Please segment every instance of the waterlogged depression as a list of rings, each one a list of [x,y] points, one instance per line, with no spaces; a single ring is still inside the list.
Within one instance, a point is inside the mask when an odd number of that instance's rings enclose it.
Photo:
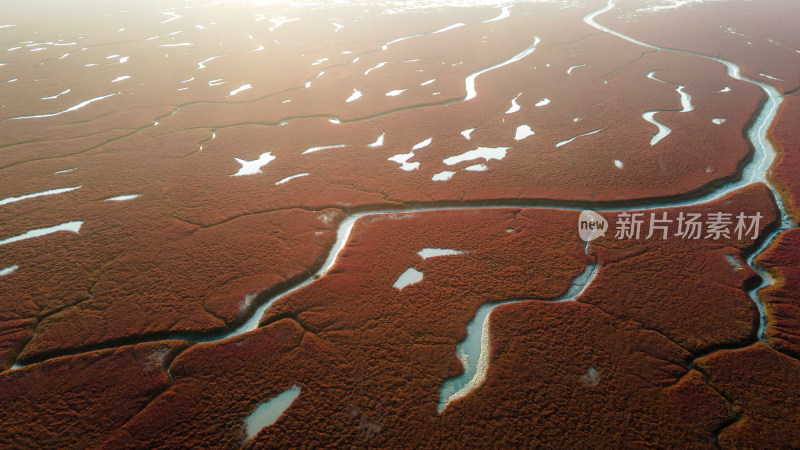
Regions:
[[[52,19],[31,20],[30,6],[14,5],[0,24],[0,80],[6,81],[0,119],[0,360],[6,393],[3,440],[21,447],[151,445],[379,446],[504,445],[609,445],[633,434],[655,446],[748,446],[739,422],[772,430],[777,448],[795,439],[791,386],[799,384],[791,315],[762,294],[795,282],[771,253],[788,245],[782,233],[797,226],[788,216],[795,208],[781,181],[768,175],[777,155],[790,162],[791,136],[768,134],[800,80],[797,37],[779,17],[797,12],[797,6],[761,0],[733,3],[757,7],[746,22],[720,2],[517,1],[271,2],[229,0],[207,4],[55,5]],[[716,231],[695,241],[675,232],[678,221],[695,214]],[[638,238],[619,227],[637,217],[673,221]],[[692,27],[693,41],[672,32],[680,22]],[[730,374],[757,379],[743,389]]]

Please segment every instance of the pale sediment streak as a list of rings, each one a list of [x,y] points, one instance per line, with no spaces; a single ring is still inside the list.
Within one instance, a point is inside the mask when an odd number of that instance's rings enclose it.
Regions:
[[[0,270],[0,277],[6,276],[9,275],[19,269],[18,265],[14,265],[1,269]]]
[[[284,178],[276,182],[275,185],[280,185],[285,183],[291,180],[309,175],[309,173],[299,173],[301,174],[292,175]]]
[[[7,204],[16,202],[28,199],[33,198],[44,196],[55,195],[68,192],[82,188],[80,186],[76,186],[72,187],[53,189],[30,194],[25,194],[20,196],[12,197],[5,198],[0,200],[0,206]]]
[[[44,100],[48,100],[55,99],[62,95],[69,93],[72,90],[70,89],[66,89],[66,90],[61,92],[61,93],[51,96],[47,97],[43,97],[40,99]]]
[[[46,228],[34,229],[20,235],[14,236],[0,240],[0,246],[20,241],[43,236],[61,231],[67,231],[75,233],[78,233],[83,223],[82,221],[73,221]]]
[[[500,62],[491,66],[468,75],[465,81],[467,95],[464,99],[465,102],[476,97],[477,93],[475,89],[475,80],[479,75],[509,64],[520,60],[533,53],[533,52],[540,41],[539,37],[535,37],[533,44],[523,50],[505,61]]]
[[[592,131],[577,135],[569,139],[562,141],[559,142],[555,145],[557,148],[565,145],[580,137],[581,137],[597,133],[598,133],[606,128],[601,128]]]
[[[505,5],[501,7],[501,11],[499,15],[491,19],[486,20],[481,23],[489,23],[501,20],[510,17],[510,13],[512,5]]]
[[[658,127],[658,132],[651,137],[650,146],[655,146],[658,142],[671,133],[671,129],[662,123],[654,119],[654,115],[664,110],[654,110],[652,111],[648,111],[642,114],[642,117],[647,121]]]
[[[47,114],[33,115],[25,116],[21,116],[10,118],[10,120],[28,119],[35,118],[43,118],[52,117],[75,111],[80,109],[92,103],[93,103],[116,95],[120,93],[113,93],[107,95],[90,99],[80,103],[65,110],[59,112]]]

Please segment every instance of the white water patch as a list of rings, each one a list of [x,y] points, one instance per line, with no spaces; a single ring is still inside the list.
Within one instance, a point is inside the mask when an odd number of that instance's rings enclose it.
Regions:
[[[579,65],[574,65],[568,68],[567,70],[567,74],[570,75],[571,75],[572,70],[576,69],[575,68],[583,67],[587,64],[577,64]]]
[[[783,79],[779,78],[763,73],[759,73],[760,76],[773,80],[780,81],[784,81]]]
[[[253,411],[245,420],[247,439],[251,439],[259,433],[263,428],[273,425],[298,397],[301,391],[300,387],[294,385],[268,401],[260,404]]]
[[[557,148],[565,145],[580,137],[591,135],[599,132],[605,129],[606,128],[602,128],[595,130],[585,133],[577,135],[567,140],[557,143],[556,146]]]
[[[423,280],[423,273],[413,268],[408,269],[402,273],[393,285],[393,287],[401,291],[404,288],[410,285],[415,284]]]
[[[446,158],[442,161],[447,165],[454,165],[466,161],[476,160],[481,158],[486,161],[493,160],[501,160],[506,156],[507,150],[511,147],[496,147],[492,148],[488,147],[479,147],[476,149],[470,150],[462,154]]]
[[[507,114],[511,114],[516,112],[520,110],[520,106],[518,105],[516,101],[522,94],[522,92],[520,92],[511,101],[511,107],[504,113]]]
[[[7,276],[19,269],[18,265],[14,265],[12,266],[1,269],[0,270],[0,277]]]
[[[244,160],[239,158],[234,158],[242,167],[235,173],[230,176],[239,176],[259,174],[262,174],[261,168],[277,158],[269,152],[265,152],[260,155],[258,159],[251,161]]]
[[[241,92],[245,91],[246,90],[252,89],[252,85],[250,84],[245,84],[231,91],[230,90],[229,96],[234,96]]]
[[[416,144],[412,147],[412,151],[427,147],[428,146],[432,143],[432,138],[428,138]]]
[[[386,93],[385,96],[397,96],[401,94],[406,91],[408,90],[406,89],[402,89],[400,90],[393,90]]]
[[[589,25],[604,32],[611,34],[632,43],[651,49],[659,49],[658,47],[648,44],[623,34],[617,32],[595,22],[594,18],[599,15],[604,13],[614,8],[615,4],[614,0],[610,0],[607,6],[584,16],[583,21]]]
[[[323,150],[330,149],[341,148],[346,147],[346,144],[336,144],[338,145],[319,146],[311,147],[302,152],[302,154],[306,154],[315,152]]]
[[[123,76],[120,76],[111,81],[113,83],[114,83],[128,79],[132,78],[131,77],[127,75]]]
[[[466,25],[463,23],[457,23],[452,25],[436,30],[430,34],[436,34],[448,31]]]
[[[682,90],[686,87],[681,85],[675,90],[679,91],[682,108],[681,112],[689,112],[694,110],[693,106],[691,103],[691,96],[687,93]]]
[[[335,27],[334,32],[337,32],[345,26],[342,25],[337,23],[333,23],[331,24]]]
[[[650,146],[655,146],[658,142],[671,133],[671,129],[662,123],[654,119],[655,114],[662,111],[648,111],[642,114],[642,116],[645,120],[657,126],[659,131],[651,137]]]
[[[222,79],[216,79],[208,82],[208,85],[214,87],[212,86],[216,86],[221,85],[226,83],[226,81]]]
[[[514,139],[518,141],[526,138],[530,136],[536,134],[532,130],[529,125],[524,124],[517,127]]]
[[[28,199],[45,196],[56,195],[76,190],[81,188],[83,186],[73,186],[75,187],[70,187],[55,189],[29,194],[13,197],[9,197],[4,199],[0,199],[0,206]]]
[[[368,147],[373,148],[374,148],[382,146],[384,142],[385,132],[384,132],[372,143],[368,144]]]
[[[431,84],[437,80],[435,78],[426,81],[420,84],[420,86],[425,86]]]
[[[435,257],[446,256],[450,256],[461,255],[466,252],[452,249],[432,248],[425,248],[418,252],[418,254],[422,259],[426,259]]]
[[[205,69],[207,66],[204,64],[207,63],[220,57],[218,56],[213,56],[199,62],[198,65],[198,70],[203,69]]]
[[[129,56],[123,56],[125,57],[120,57],[119,62],[121,64],[125,63],[129,60]]]
[[[408,160],[415,156],[413,151],[405,154],[397,154],[392,156],[387,159],[394,162],[401,164],[400,169],[404,171],[410,171],[417,170],[421,164],[418,162],[409,163]]]
[[[475,87],[475,81],[478,76],[482,74],[525,58],[533,52],[540,41],[539,37],[535,37],[533,44],[510,58],[506,60],[468,75],[465,81],[465,85],[467,94],[463,101],[468,101],[476,97],[477,93]]]
[[[724,88],[718,91],[718,92],[722,93],[726,93],[731,91],[730,87],[726,86]]]
[[[0,29],[10,28],[11,27],[15,27],[18,25],[14,24],[7,24],[3,25],[0,25]]]
[[[676,9],[688,4],[698,3],[702,3],[706,0],[668,0],[666,4],[662,4],[639,8],[635,11],[648,12],[655,12],[659,11],[664,10]]]
[[[280,185],[285,183],[293,179],[294,179],[310,175],[310,173],[301,173],[299,174],[291,175],[276,182],[275,185]]]
[[[368,69],[364,72],[364,75],[368,75],[370,72],[379,68],[382,67],[388,63],[386,62],[381,62],[376,65]]]
[[[190,79],[186,79],[179,82],[180,83],[187,83],[192,81],[196,78],[193,77],[188,78]]]
[[[193,44],[192,43],[184,42],[183,43],[165,44],[160,45],[157,47],[180,47],[193,46]]]
[[[743,267],[739,259],[738,259],[734,256],[730,254],[725,254],[724,257],[735,270],[741,270],[744,268]]]
[[[446,380],[441,384],[438,408],[438,412],[442,413],[450,402],[466,395],[481,385],[485,379],[491,353],[490,324],[490,315],[497,306],[534,300],[533,299],[520,298],[485,304],[479,307],[474,317],[467,325],[467,336],[457,344],[456,353],[464,369],[461,374]],[[570,287],[565,294],[560,297],[544,301],[555,302],[574,301],[592,282],[597,272],[597,264],[588,264],[584,271],[573,279]]]
[[[465,139],[470,140],[471,136],[470,138],[471,133],[475,130],[475,128],[472,128],[464,130],[460,133]]]
[[[326,57],[324,58],[318,59],[314,61],[311,65],[314,66],[321,64],[321,63],[329,60],[330,59]]]
[[[480,23],[489,23],[501,20],[510,17],[511,5],[505,5],[501,7],[501,11],[499,15],[491,19],[486,20]]]
[[[657,126],[658,132],[651,137],[650,146],[654,146],[661,140],[671,133],[671,129],[668,126],[654,119],[655,114],[669,110],[653,110],[644,112],[642,116],[645,120]],[[679,112],[689,112],[694,109],[691,103],[691,96],[687,93],[683,91],[684,86],[680,85],[675,89],[679,94],[682,108]],[[652,77],[650,78],[663,82],[665,82]]]
[[[109,198],[104,201],[111,201],[116,202],[127,201],[135,199],[139,197],[141,195],[137,194],[128,194],[124,195],[121,195]]]
[[[622,161],[618,160],[614,160],[614,164],[617,168],[622,169],[624,165]]]
[[[449,181],[455,173],[454,171],[443,171],[433,175],[432,180],[433,181]]]
[[[544,98],[535,104],[536,107],[539,107],[544,106],[550,103],[551,102],[549,98]]]
[[[44,100],[47,100],[56,99],[60,96],[64,95],[72,91],[70,90],[72,89],[68,89],[56,95],[55,95],[47,97],[43,97],[40,99]]]
[[[488,167],[484,164],[480,163],[482,164],[477,164],[469,166],[462,170],[476,172],[480,172],[488,170]]]
[[[347,103],[354,101],[362,97],[362,93],[358,90],[357,89],[353,89],[353,92],[346,100]]]
[[[652,71],[647,74],[647,78],[663,83],[667,83],[667,82],[656,77],[653,75],[657,72],[655,71],[656,70]]]
[[[62,231],[66,231],[74,233],[78,233],[83,223],[82,221],[73,221],[50,227],[30,230],[23,234],[0,240],[0,246],[20,241],[43,236]]]
[[[280,17],[278,18],[270,18],[269,21],[274,24],[270,27],[269,27],[268,31],[272,32],[273,31],[284,24],[290,23],[292,22],[301,20],[301,18],[292,18]]]
[[[726,120],[725,118],[713,118],[712,121],[713,124],[720,125],[727,121]]]
[[[9,120],[15,120],[37,118],[43,118],[54,117],[60,115],[78,110],[92,103],[106,99],[114,96],[120,93],[113,93],[107,95],[90,99],[80,103],[65,110],[56,113],[35,115],[13,117]]]
[[[161,14],[171,16],[171,17],[159,23],[164,24],[182,18],[183,16],[179,14],[172,12],[167,11],[169,12],[161,12]]]
[[[69,169],[60,170],[55,172],[53,173],[55,174],[59,174],[68,173],[73,171],[77,168],[71,168]]]

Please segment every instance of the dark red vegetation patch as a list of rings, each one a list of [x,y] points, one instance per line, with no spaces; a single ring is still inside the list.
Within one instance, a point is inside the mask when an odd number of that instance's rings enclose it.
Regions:
[[[798,126],[800,122],[800,95],[786,96],[777,117],[777,121],[771,129],[770,137],[777,152],[777,158],[769,174],[771,181],[777,184],[781,192],[786,207],[796,224],[800,221],[800,132]]]
[[[166,370],[174,356],[186,348],[188,344],[180,341],[163,341],[54,359],[29,367],[0,374],[0,434],[0,446],[7,448],[89,448],[98,446],[110,432],[118,428],[137,414],[151,401],[168,388],[171,382]]]
[[[333,241],[340,214],[337,210],[314,212],[299,209],[247,215],[204,228],[168,218],[145,197],[126,204],[94,203],[82,208],[86,220],[79,235],[66,232],[4,246],[4,255],[13,261],[19,261],[20,269],[4,278],[0,288],[0,306],[3,316],[15,321],[17,317],[36,318],[36,332],[32,340],[29,332],[10,334],[6,344],[9,352],[27,343],[22,355],[24,361],[115,342],[125,343],[145,335],[163,335],[169,332],[204,332],[227,329],[241,322],[271,291],[308,276],[320,265]],[[260,293],[252,302],[245,299]],[[58,271],[51,270],[53,266],[63,267]]]
[[[800,361],[779,352],[761,342],[743,349],[719,351],[697,361],[697,365],[708,376],[709,382],[718,392],[730,400],[737,412],[736,419],[719,432],[718,443],[723,448],[800,448]]]
[[[473,442],[479,447],[497,445],[515,447],[547,446],[616,448],[633,446],[676,447],[712,447],[712,432],[732,417],[732,413],[724,398],[708,386],[696,371],[686,371],[687,352],[658,332],[648,330],[605,313],[596,307],[582,303],[545,304],[541,301],[501,306],[492,315],[492,355],[486,381],[478,390],[448,407],[442,417],[441,438],[436,444],[445,445],[449,442]]]
[[[350,240],[327,275],[276,302],[266,312],[260,329],[224,341],[197,345],[178,356],[170,367],[174,385],[110,437],[104,445],[237,446],[246,440],[245,419],[260,404],[296,384],[302,392],[277,421],[246,443],[256,447],[311,445],[441,446],[466,437],[484,443],[574,445],[583,441],[606,447],[634,442],[645,444],[713,446],[714,433],[737,418],[733,407],[690,365],[695,351],[747,341],[754,332],[756,314],[744,288],[756,279],[748,269],[737,270],[726,254],[740,262],[755,243],[724,239],[718,242],[692,243],[697,249],[675,240],[632,243],[608,238],[591,247],[601,266],[596,279],[575,302],[553,303],[591,261],[577,235],[577,211],[497,209],[368,216],[355,223]],[[521,303],[501,306],[490,315],[490,360],[484,384],[438,413],[439,391],[443,381],[462,372],[455,348],[480,304],[518,298]],[[684,212],[741,211],[750,214],[770,203],[768,190],[759,184],[706,205],[678,209]],[[410,267],[422,272],[423,280],[399,290],[391,285]],[[636,257],[659,268],[637,278],[625,266]],[[693,272],[714,273],[713,281],[690,293],[684,286],[695,282]],[[464,253],[423,259],[417,253],[424,248],[454,249]],[[761,234],[775,222],[774,206],[762,210]],[[687,252],[707,264],[703,269],[686,266]],[[698,318],[679,314],[682,307]]]
[[[765,267],[776,281],[771,285],[761,290],[759,294],[765,305],[768,320],[765,332],[767,339],[778,348],[788,352],[797,357],[800,356],[800,295],[797,288],[800,283],[800,229],[794,228],[780,234],[769,248],[757,258],[757,263]]]
[[[597,255],[601,267],[596,280],[581,297],[581,301],[595,305],[610,314],[640,323],[647,329],[657,329],[690,352],[696,353],[719,346],[740,344],[751,340],[757,330],[758,310],[746,291],[759,283],[759,276],[744,263],[747,256],[777,223],[777,210],[768,188],[761,183],[735,192],[719,200],[697,206],[644,211],[644,225],[639,239],[614,238],[620,216],[616,213],[609,214],[609,233],[591,246],[592,253]],[[708,237],[708,228],[702,229],[700,238],[676,236],[679,215],[700,214],[702,224],[708,223],[708,214],[730,214],[730,235],[716,240]],[[743,234],[741,239],[733,232],[740,212],[749,218],[759,213],[758,239],[753,240],[753,233]],[[656,219],[662,219],[665,212],[671,224],[659,223],[668,227],[668,239],[662,239],[663,231],[656,228],[652,237],[646,240],[652,213]]]

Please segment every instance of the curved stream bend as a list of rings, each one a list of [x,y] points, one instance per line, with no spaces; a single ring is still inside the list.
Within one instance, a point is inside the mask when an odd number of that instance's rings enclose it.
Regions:
[[[464,369],[462,374],[445,380],[441,387],[438,408],[439,413],[443,412],[450,402],[466,395],[471,391],[482,384],[488,367],[490,351],[489,318],[495,308],[502,305],[536,300],[548,302],[576,301],[578,297],[595,278],[598,266],[597,264],[588,264],[582,273],[574,278],[570,287],[563,296],[553,299],[537,299],[531,298],[513,299],[484,304],[477,311],[474,317],[467,325],[467,336],[457,344],[457,353]]]

